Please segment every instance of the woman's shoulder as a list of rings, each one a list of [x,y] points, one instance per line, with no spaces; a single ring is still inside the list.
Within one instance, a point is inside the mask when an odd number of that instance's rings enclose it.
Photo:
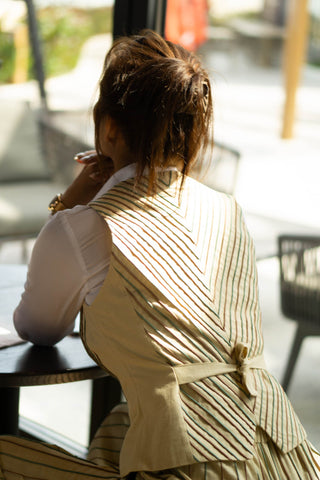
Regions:
[[[94,238],[101,233],[105,234],[106,225],[94,209],[87,205],[78,205],[73,208],[57,212],[52,218],[51,216],[41,231],[39,237],[43,238],[49,238],[51,243],[54,242],[64,243],[67,239],[75,245],[80,246],[88,241],[88,236]]]

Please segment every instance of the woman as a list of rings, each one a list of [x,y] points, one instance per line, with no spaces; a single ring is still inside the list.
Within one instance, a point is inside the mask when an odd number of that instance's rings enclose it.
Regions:
[[[316,479],[317,471],[311,448],[301,425],[279,384],[268,372],[264,360],[254,250],[239,207],[233,198],[209,189],[187,175],[201,148],[206,146],[210,133],[212,110],[211,90],[208,76],[196,57],[147,30],[140,35],[117,41],[107,55],[100,83],[100,95],[94,109],[96,151],[78,156],[86,164],[78,178],[51,206],[54,216],[41,232],[33,252],[25,291],[15,313],[15,326],[22,337],[37,344],[52,345],[71,332],[76,314],[82,308],[81,335],[87,350],[97,362],[119,378],[128,403],[129,417],[126,406],[120,406],[104,421],[90,447],[88,462],[79,460],[53,447],[12,437],[1,439],[0,461],[2,478],[72,479],[76,478],[197,479]],[[39,273],[49,250],[51,259],[45,270],[57,273],[44,280]],[[44,325],[43,308],[52,315]]]

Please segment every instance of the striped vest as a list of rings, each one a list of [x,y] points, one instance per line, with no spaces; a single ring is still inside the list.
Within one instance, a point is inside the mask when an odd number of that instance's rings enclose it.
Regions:
[[[289,451],[305,439],[305,434],[278,382],[262,366],[255,368],[255,359],[262,359],[263,347],[254,248],[245,226],[240,208],[232,197],[213,191],[187,176],[180,194],[181,175],[176,172],[167,172],[159,176],[155,196],[148,196],[146,178],[135,187],[133,178],[119,184],[90,205],[106,220],[111,232],[113,245],[109,273],[92,306],[84,305],[82,335],[88,351],[97,362],[118,377],[128,402],[131,425],[126,436],[120,456],[121,476],[131,471],[160,470],[193,463],[220,460],[245,460],[252,457],[256,425],[260,426],[284,453]],[[217,365],[228,373],[212,374]]]

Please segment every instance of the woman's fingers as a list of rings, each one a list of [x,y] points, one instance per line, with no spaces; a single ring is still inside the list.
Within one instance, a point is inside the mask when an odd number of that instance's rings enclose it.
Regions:
[[[108,180],[113,173],[114,168],[113,163],[111,159],[107,162],[103,160],[102,162],[97,159],[92,161],[88,160],[84,165],[84,168],[87,172],[88,177],[93,180],[97,183],[103,183]]]
[[[93,183],[103,183],[105,180],[104,176],[101,171],[99,164],[96,162],[90,162],[85,165],[85,170],[87,173],[88,178],[89,178],[95,182]]]
[[[96,150],[89,150],[91,151],[81,152],[75,155],[74,160],[81,164],[85,166],[90,166],[88,165],[94,166],[96,175],[95,176],[97,179],[100,174],[100,179],[106,180],[113,174],[114,168],[113,162],[111,158],[103,156],[104,155],[98,157]],[[90,174],[91,179],[92,178]]]
[[[110,177],[114,171],[114,166],[111,158],[100,155],[98,156],[96,150],[88,150],[90,151],[81,152],[74,156],[76,161],[82,165],[78,174],[63,194],[63,199],[66,205],[71,208],[79,204],[84,205],[91,201],[98,192],[101,187]]]
[[[89,164],[97,161],[97,152],[94,150],[88,150],[90,151],[81,152],[77,154],[74,156],[74,160],[82,164]]]
[[[96,150],[89,150],[84,152],[81,152],[75,155],[74,160],[83,165],[83,169],[79,176],[79,185],[86,177],[88,183],[86,187],[87,189],[90,184],[100,186],[108,180],[113,173],[114,167],[112,159],[103,155],[98,157]]]

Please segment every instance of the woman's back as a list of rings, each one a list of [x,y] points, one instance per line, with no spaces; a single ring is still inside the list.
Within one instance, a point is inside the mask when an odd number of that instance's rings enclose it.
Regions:
[[[292,449],[305,438],[304,432],[276,381],[265,370],[261,359],[263,350],[257,282],[253,245],[245,226],[240,208],[232,197],[213,191],[187,176],[180,192],[181,175],[176,171],[168,171],[159,176],[156,193],[148,195],[147,179],[143,177],[137,186],[132,179],[119,184],[91,205],[106,221],[112,233],[113,249],[109,274],[97,298],[91,306],[84,306],[84,341],[92,355],[119,378],[130,407],[131,424],[122,449],[121,471],[123,475],[134,470],[159,470],[177,465],[214,460],[241,461],[252,457],[256,426],[264,429],[283,450]],[[238,364],[238,371],[214,374],[208,370],[202,375],[203,364],[227,367]],[[244,380],[240,368],[244,352],[247,360],[254,362]],[[285,418],[279,423],[272,411],[274,403],[282,405]],[[191,376],[185,367],[192,364]]]

